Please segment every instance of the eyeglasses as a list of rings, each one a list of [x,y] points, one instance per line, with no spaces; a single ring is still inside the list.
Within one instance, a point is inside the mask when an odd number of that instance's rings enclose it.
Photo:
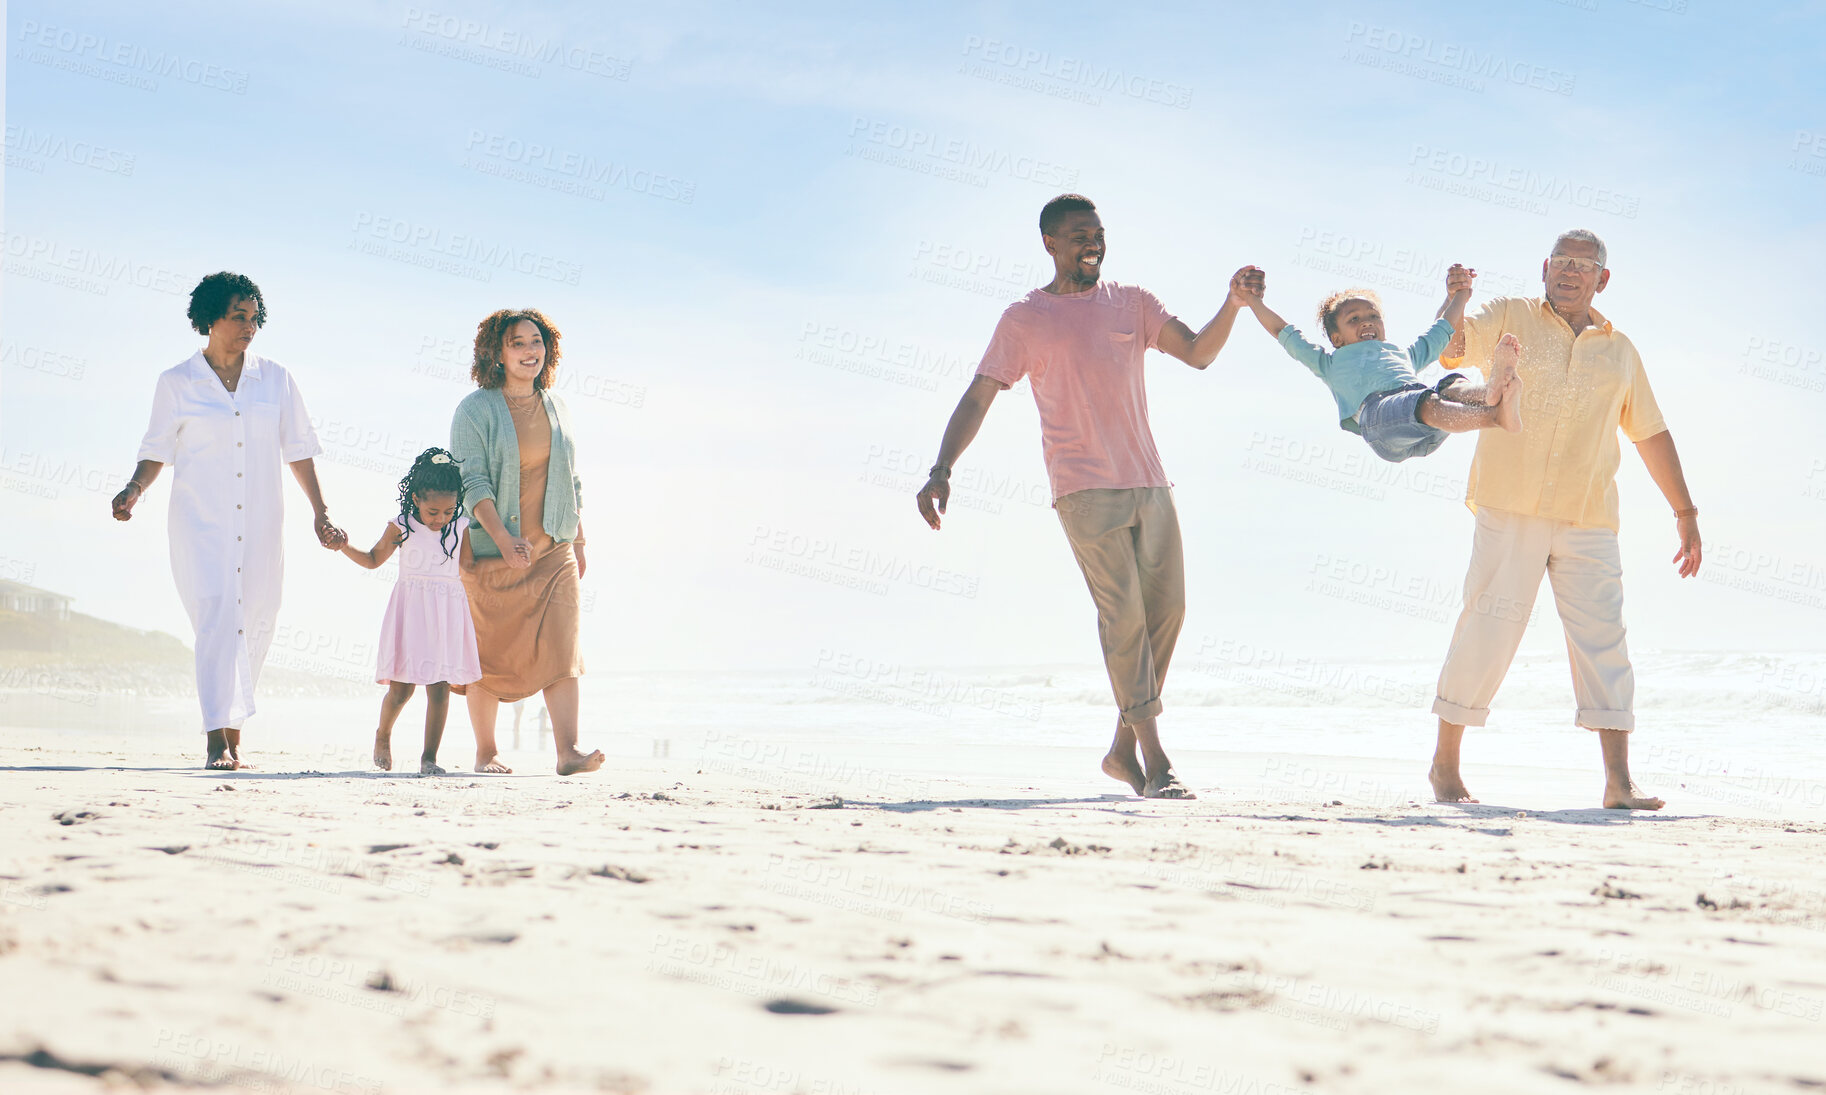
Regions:
[[[1585,276],[1594,275],[1603,268],[1603,264],[1594,259],[1582,257],[1559,255],[1551,255],[1548,261],[1549,269],[1554,273],[1570,272]]]

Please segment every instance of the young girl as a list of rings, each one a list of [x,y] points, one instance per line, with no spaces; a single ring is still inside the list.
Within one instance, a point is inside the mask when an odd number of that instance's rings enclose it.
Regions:
[[[461,473],[448,451],[433,447],[421,453],[399,485],[400,511],[371,550],[361,551],[345,544],[341,551],[364,568],[376,569],[402,547],[398,578],[384,617],[378,647],[377,682],[390,686],[381,705],[373,757],[377,769],[392,770],[390,735],[395,721],[419,683],[427,686],[427,711],[420,774],[445,774],[435,761],[447,714],[450,684],[467,685],[481,678],[476,638],[467,598],[457,567],[473,567],[467,517],[463,515]]]

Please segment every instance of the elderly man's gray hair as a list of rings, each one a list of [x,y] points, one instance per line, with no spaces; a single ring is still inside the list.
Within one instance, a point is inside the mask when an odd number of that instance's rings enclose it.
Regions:
[[[1595,249],[1595,258],[1601,267],[1606,265],[1607,249],[1602,239],[1592,230],[1581,228],[1575,228],[1561,233],[1556,239],[1552,253],[1558,253],[1560,245],[1569,240],[1590,243]]]

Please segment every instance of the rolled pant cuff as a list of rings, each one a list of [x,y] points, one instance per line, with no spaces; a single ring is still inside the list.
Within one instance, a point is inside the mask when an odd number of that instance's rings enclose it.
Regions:
[[[1447,722],[1458,725],[1483,727],[1486,723],[1489,715],[1489,709],[1464,707],[1437,697],[1432,706],[1432,712]]]
[[[1135,706],[1124,709],[1120,712],[1121,721],[1125,724],[1132,725],[1158,716],[1163,710],[1163,705],[1160,699],[1156,698]]]
[[[1630,732],[1634,729],[1633,712],[1590,709],[1579,709],[1574,720],[1579,727],[1595,730],[1615,730]]]

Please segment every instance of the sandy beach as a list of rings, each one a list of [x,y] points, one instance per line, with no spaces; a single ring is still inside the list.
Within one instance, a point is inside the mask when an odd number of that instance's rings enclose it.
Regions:
[[[737,1093],[1379,1092],[1564,1090],[1569,1085],[1714,1095],[1807,1091],[1826,1081],[1826,889],[1817,866],[1826,820],[1747,818],[1675,802],[1666,816],[1626,816],[1577,805],[1587,789],[1548,771],[1487,770],[1484,797],[1517,806],[1444,807],[1423,801],[1414,765],[1264,754],[1188,753],[1197,803],[1145,803],[1083,774],[1092,758],[1078,748],[1021,751],[967,750],[953,759],[967,779],[925,775],[937,758],[896,746],[851,753],[718,734],[664,757],[615,756],[599,777],[555,778],[536,752],[512,754],[516,776],[427,778],[362,771],[357,752],[255,751],[263,769],[226,775],[201,771],[174,745],[148,750],[141,739],[13,731],[0,751],[0,984],[0,1090],[67,1092],[194,1087],[285,1092],[567,1091]]]

